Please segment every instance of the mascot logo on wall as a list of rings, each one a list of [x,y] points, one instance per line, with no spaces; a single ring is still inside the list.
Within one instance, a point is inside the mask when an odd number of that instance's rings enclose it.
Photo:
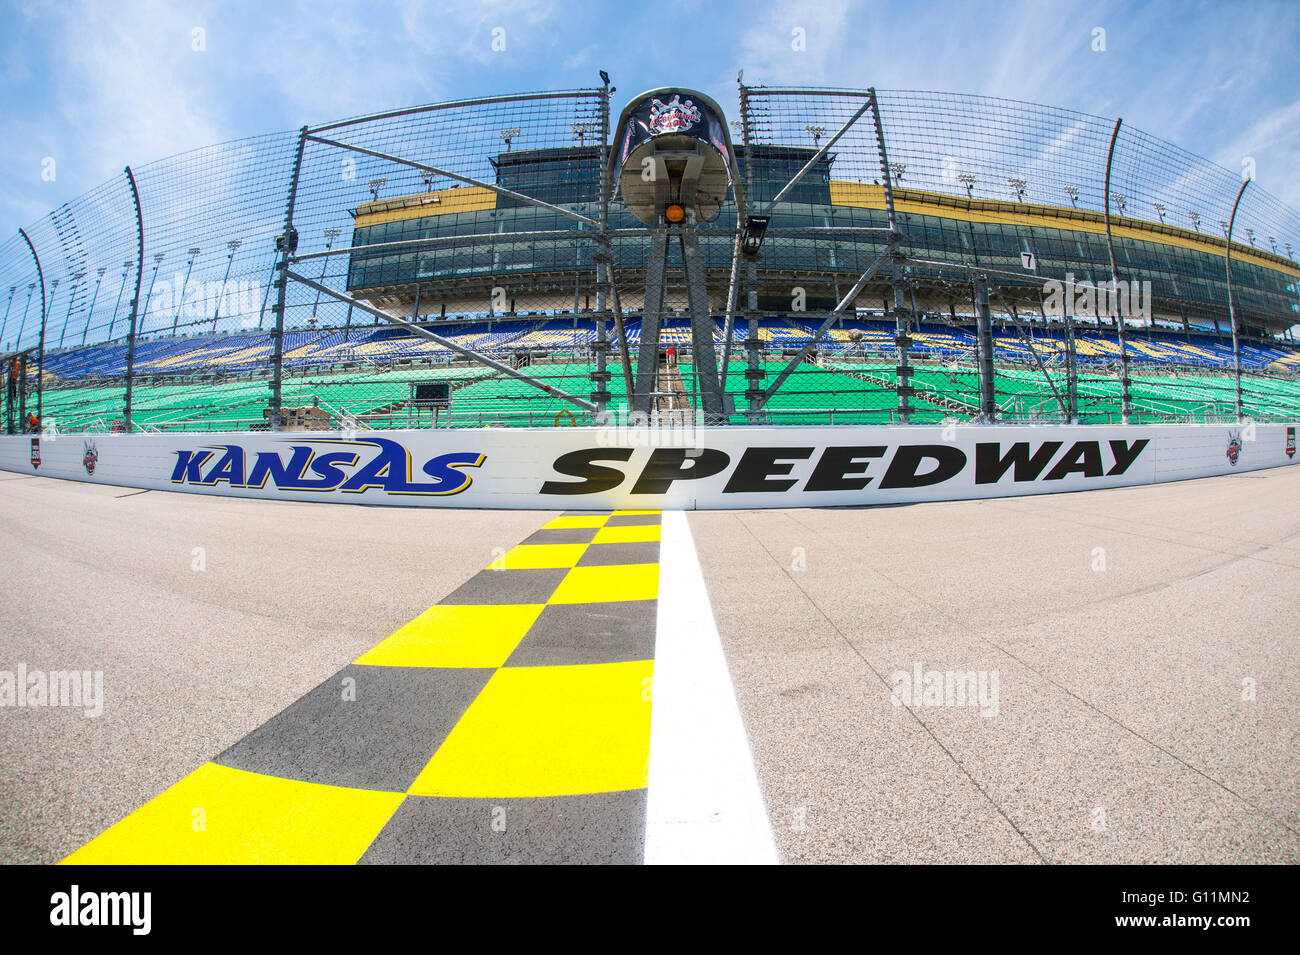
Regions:
[[[93,441],[88,441],[84,443],[83,459],[82,463],[88,475],[93,475],[95,470],[98,458],[98,453],[96,445]]]
[[[1226,455],[1232,466],[1236,466],[1242,450],[1241,431],[1235,432],[1229,431],[1229,441],[1226,450]]]

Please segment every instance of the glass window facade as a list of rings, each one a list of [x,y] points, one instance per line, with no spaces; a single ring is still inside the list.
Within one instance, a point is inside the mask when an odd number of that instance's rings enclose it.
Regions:
[[[492,235],[490,239],[436,245],[424,249],[352,253],[347,287],[354,292],[468,278],[543,276],[547,273],[593,270],[594,242],[578,237],[583,227],[572,219],[499,195],[494,209],[431,215],[356,227],[353,246],[452,236]],[[1020,272],[1022,251],[1036,255],[1038,280],[1108,281],[1111,272],[1104,234],[1032,225],[973,222],[937,214],[900,213],[898,219],[909,255],[930,260]],[[820,161],[774,212],[758,269],[762,272],[811,273],[851,284],[884,249],[885,232],[861,233],[847,230],[887,227],[886,214],[880,210],[830,204],[832,154]],[[1227,299],[1223,256],[1163,242],[1115,236],[1115,253],[1121,280],[1149,281],[1156,306],[1176,310],[1179,305],[1223,310]],[[599,209],[600,157],[596,146],[501,153],[494,162],[499,185],[592,215]],[[1300,322],[1300,282],[1283,271],[1234,258],[1234,295],[1243,317],[1277,326]],[[813,149],[755,146],[751,205],[768,201],[813,154]],[[730,268],[735,207],[729,202],[713,222],[700,226],[701,244],[709,269]],[[615,259],[624,270],[644,267],[648,245],[643,234],[615,238]],[[509,240],[509,234],[530,231],[572,231],[574,240]],[[639,229],[639,224],[617,201],[609,209],[613,229]],[[915,275],[960,279],[962,274],[917,264],[910,268]],[[781,235],[782,230],[829,230],[797,236]],[[740,146],[737,153],[743,183],[747,156]]]

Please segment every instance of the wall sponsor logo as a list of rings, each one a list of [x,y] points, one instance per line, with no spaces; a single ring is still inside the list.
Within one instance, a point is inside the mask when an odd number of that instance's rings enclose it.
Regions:
[[[1285,452],[1288,458],[1293,458],[1296,451],[1296,430],[1294,426],[1287,427]]]
[[[82,464],[87,474],[93,476],[98,458],[98,453],[96,445],[93,441],[85,441],[83,448],[83,455]]]
[[[33,469],[38,469],[41,463],[40,439],[34,436],[31,441],[30,461]]]
[[[361,440],[322,440],[307,444],[290,444],[287,461],[282,451],[247,452],[241,445],[226,444],[174,451],[176,459],[170,479],[172,484],[211,488],[223,483],[232,488],[264,488],[268,485],[279,490],[361,493],[373,488],[392,495],[445,496],[459,494],[469,488],[473,478],[461,468],[479,468],[487,458],[480,452],[454,452],[435,455],[419,468],[431,481],[421,481],[412,476],[411,451],[395,440],[377,437]],[[322,453],[319,445],[336,448]]]
[[[654,448],[631,484],[631,495],[663,495],[676,483],[725,475],[723,494],[847,491],[861,491],[873,483],[880,490],[930,487],[956,481],[961,474],[971,475],[975,485],[998,484],[1008,477],[1011,483],[1049,483],[1075,477],[1093,479],[1123,475],[1149,445],[1149,439],[1105,441],[1043,442],[980,442],[969,452],[952,444],[803,447],[748,447],[733,461],[732,455],[714,448]],[[555,473],[578,480],[546,480],[539,489],[542,495],[584,495],[611,491],[627,483],[630,475],[612,464],[631,461],[634,448],[586,448],[560,455],[552,464]],[[807,479],[789,476],[800,461],[816,461]]]
[[[1243,448],[1241,437],[1241,433],[1229,431],[1228,445],[1226,449],[1226,455],[1232,466],[1236,466]]]

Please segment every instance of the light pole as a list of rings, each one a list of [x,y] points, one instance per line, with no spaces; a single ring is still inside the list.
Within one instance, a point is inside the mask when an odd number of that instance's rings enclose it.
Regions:
[[[226,246],[228,250],[228,262],[220,289],[213,319],[212,334],[216,334],[219,315],[225,288],[231,269],[234,255],[243,242],[238,239],[227,240]]]
[[[196,256],[200,253],[199,247],[192,247],[187,250],[189,256],[186,273],[178,299],[176,311],[173,321],[172,331],[172,335],[175,336],[177,330],[179,317],[183,309],[188,282]]]
[[[1023,202],[1027,184],[1026,180],[1019,178],[1008,178],[1007,181],[1013,195],[1017,201]]]
[[[84,347],[87,338],[89,325],[93,316],[93,312],[102,281],[107,269],[106,267],[98,267],[96,270],[97,277],[95,289],[87,316],[85,324],[83,328],[83,334],[81,345]]]
[[[372,195],[372,202],[377,200],[379,190],[386,184],[386,177],[378,177],[369,181],[368,187]]]
[[[157,273],[164,258],[164,253],[160,252],[153,255],[154,267],[149,288],[146,294],[144,305],[139,313],[141,326],[147,319],[152,290],[154,286]]]
[[[957,176],[958,181],[964,185],[967,191],[968,199],[973,199],[973,187],[976,181],[976,177],[972,174],[968,173],[962,173]]]
[[[1153,207],[1157,213],[1161,224],[1164,224],[1166,207],[1162,203],[1156,202],[1153,203]]]
[[[333,241],[342,231],[338,228],[333,227],[324,229],[323,233],[326,239],[325,252],[331,251]],[[320,292],[318,288],[316,295],[311,315],[308,322],[315,324],[317,320],[317,310],[320,299]],[[328,264],[329,258],[327,255],[323,260],[322,270],[318,280],[319,283],[323,283]]]
[[[1073,208],[1077,208],[1077,202],[1080,191],[1078,187],[1073,185],[1068,185],[1064,187],[1064,191],[1070,199]]]
[[[113,315],[111,319],[106,341],[111,341],[116,318],[120,306],[121,300],[128,275],[133,265],[131,261],[127,260],[123,264],[122,282],[119,289],[119,294],[115,303]]]
[[[1188,215],[1193,224],[1195,231],[1199,232],[1201,219],[1200,214],[1194,211],[1189,211]]]
[[[7,320],[13,298],[17,288],[16,284],[15,286],[10,286],[8,290],[9,294],[6,306],[3,322],[0,322],[0,348],[2,348],[3,337],[4,331],[7,326]]]
[[[85,276],[85,272],[77,272],[72,275],[73,286],[69,296],[69,303],[63,327],[61,329],[57,348],[62,348],[63,343],[74,302],[77,288],[81,281]]]
[[[504,129],[500,131],[500,138],[505,142],[507,152],[511,151],[511,145],[513,141],[521,132],[520,128],[512,128],[510,129]]]
[[[33,293],[36,287],[36,283],[34,282],[28,285],[28,294],[23,313],[18,334],[14,342],[14,351],[19,350],[30,304]]]

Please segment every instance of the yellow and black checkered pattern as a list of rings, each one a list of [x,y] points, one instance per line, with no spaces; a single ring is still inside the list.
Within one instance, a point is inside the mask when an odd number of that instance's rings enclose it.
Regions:
[[[69,863],[637,862],[642,859],[659,564],[660,513],[656,511],[564,514],[503,555],[447,597],[227,750],[68,857]]]

